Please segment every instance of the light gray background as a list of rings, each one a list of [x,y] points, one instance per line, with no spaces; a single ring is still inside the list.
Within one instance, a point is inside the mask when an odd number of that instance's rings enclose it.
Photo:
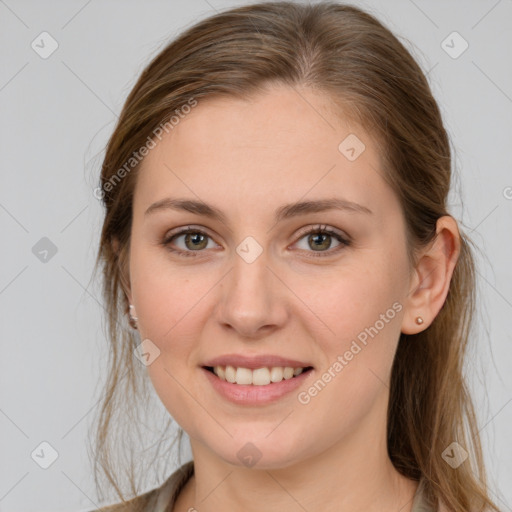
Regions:
[[[0,368],[0,511],[7,512],[90,510],[95,507],[96,497],[85,446],[88,425],[96,406],[106,345],[101,328],[103,311],[97,286],[89,282],[99,237],[102,208],[91,192],[97,184],[102,151],[129,90],[150,58],[184,27],[218,10],[250,2],[210,0],[166,1],[32,1],[0,0],[0,31],[1,53],[0,85],[1,153],[0,223],[2,242],[0,273],[0,333],[3,347]],[[474,390],[488,470],[496,501],[506,510],[512,510],[512,443],[509,432],[512,421],[512,340],[509,320],[512,315],[512,275],[509,265],[512,246],[512,178],[510,162],[512,111],[511,0],[451,1],[399,0],[352,2],[373,12],[403,40],[427,73],[455,149],[454,164],[460,172],[460,180],[455,178],[452,211],[486,256],[479,259],[479,291],[478,341],[467,369]],[[60,46],[51,56],[43,60],[30,46],[44,30],[50,33]],[[44,440],[59,453],[57,460],[45,471],[30,456]],[[470,44],[467,50],[454,59],[441,47],[444,40],[455,30]],[[58,248],[45,264],[31,250],[45,236]],[[457,51],[460,39],[452,43]]]

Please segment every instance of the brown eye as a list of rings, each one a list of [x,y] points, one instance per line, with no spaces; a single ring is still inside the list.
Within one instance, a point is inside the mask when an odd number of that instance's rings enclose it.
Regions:
[[[212,238],[202,231],[197,229],[187,228],[166,238],[162,243],[163,246],[170,251],[185,256],[197,256],[193,253],[201,252],[208,247],[208,242]],[[179,246],[177,241],[182,238],[183,242]],[[173,245],[179,247],[174,249]]]
[[[198,232],[190,233],[185,234],[184,243],[187,248],[193,250],[204,249],[207,245],[207,236]]]
[[[307,237],[306,242],[306,247],[298,247],[302,250],[312,253],[318,253],[309,255],[313,256],[324,256],[324,252],[326,256],[327,256],[337,252],[345,247],[350,245],[350,241],[337,232],[318,225],[317,227],[311,228],[307,231],[302,233],[301,240]],[[332,250],[331,249],[333,237],[339,244]]]
[[[309,246],[315,249],[329,249],[331,245],[332,237],[331,235],[323,233],[316,233],[308,236],[308,242]]]

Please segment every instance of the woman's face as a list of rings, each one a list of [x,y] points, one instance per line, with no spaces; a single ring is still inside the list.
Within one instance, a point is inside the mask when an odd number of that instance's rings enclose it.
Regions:
[[[228,462],[270,468],[285,467],[341,447],[350,439],[352,447],[382,437],[385,430],[389,378],[410,284],[404,221],[398,200],[384,180],[377,147],[366,132],[335,117],[327,99],[306,89],[296,90],[282,86],[246,101],[230,98],[202,101],[146,156],[136,185],[130,253],[130,299],[136,310],[141,340],[150,340],[151,356],[147,370],[158,395],[172,416],[190,436],[193,448],[205,450]],[[207,204],[223,218],[177,208],[147,208],[167,198]],[[283,208],[288,204],[336,199],[358,204],[350,208]],[[258,384],[228,383],[204,368],[216,358],[219,366],[242,366],[242,370],[225,370],[232,380],[254,379]],[[312,367],[291,379],[264,384],[284,377],[279,367]],[[176,234],[190,227],[191,234]],[[322,233],[320,226],[335,233]]]

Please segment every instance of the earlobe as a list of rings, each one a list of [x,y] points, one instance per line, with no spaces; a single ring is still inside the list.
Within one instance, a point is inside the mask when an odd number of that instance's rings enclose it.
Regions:
[[[446,299],[454,269],[460,252],[460,235],[455,219],[450,216],[444,216],[438,219],[436,227],[436,236],[430,245],[422,252],[414,272],[414,278],[409,293],[407,297],[401,332],[405,334],[415,334],[425,329],[432,323],[442,307]],[[419,316],[423,321],[417,321]]]
[[[138,329],[138,323],[137,325],[138,319],[137,314],[135,308],[132,303],[131,305],[130,303],[129,310],[129,320],[130,324],[134,329]]]

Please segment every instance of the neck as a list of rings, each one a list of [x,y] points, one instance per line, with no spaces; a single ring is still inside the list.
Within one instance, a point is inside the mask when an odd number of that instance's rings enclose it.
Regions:
[[[202,512],[213,512],[221,509],[227,512],[242,510],[249,512],[260,511],[264,502],[266,512],[281,512],[285,510],[316,512],[396,512],[410,512],[418,483],[408,479],[397,472],[387,455],[385,421],[381,418],[386,409],[380,406],[379,411],[372,411],[348,434],[333,446],[328,446],[322,451],[285,467],[266,469],[249,468],[227,463],[204,445],[190,440],[194,457],[194,474],[178,498],[174,510],[178,512],[198,509]],[[385,427],[377,432],[374,427],[382,423]]]

